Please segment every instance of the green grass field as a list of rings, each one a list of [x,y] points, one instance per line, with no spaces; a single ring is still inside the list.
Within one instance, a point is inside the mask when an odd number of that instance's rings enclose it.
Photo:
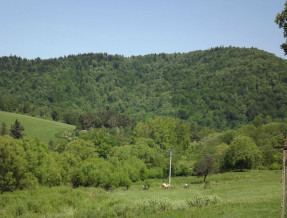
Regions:
[[[56,132],[67,130],[71,130],[75,129],[75,126],[71,125],[69,125],[58,122],[47,120],[42,119],[29,116],[12,113],[11,113],[0,111],[0,123],[5,122],[8,130],[17,118],[22,125],[23,125],[25,129],[24,134],[30,137],[34,137],[39,139],[41,141],[47,143],[51,140],[55,140],[54,136]]]
[[[110,191],[106,191],[99,188],[87,187],[82,187],[75,189],[69,186],[55,187],[51,188],[43,187],[36,190],[30,190],[17,191],[0,195],[0,217],[13,217],[17,216],[22,217],[113,217],[117,216],[126,217],[222,217],[280,217],[281,183],[281,171],[255,171],[245,172],[236,172],[213,175],[208,178],[210,182],[209,187],[204,189],[203,184],[195,184],[199,179],[195,177],[172,178],[172,187],[168,190],[163,190],[161,187],[163,180],[152,180],[150,190],[142,190],[142,183],[137,183],[132,185],[129,190],[122,188],[118,188]],[[182,185],[189,183],[189,188],[185,189]]]

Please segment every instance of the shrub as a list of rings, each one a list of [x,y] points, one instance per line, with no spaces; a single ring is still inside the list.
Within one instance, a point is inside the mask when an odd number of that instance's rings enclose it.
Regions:
[[[151,187],[151,185],[153,180],[151,179],[147,179],[145,180],[144,181],[144,186]]]
[[[246,136],[238,136],[232,141],[228,150],[226,153],[224,160],[224,168],[228,170],[231,169],[240,169],[241,171],[244,169],[250,169],[254,168],[258,166],[261,160],[262,156],[261,152],[257,146],[251,138]]]
[[[30,172],[24,174],[23,179],[20,180],[20,188],[23,189],[34,189],[38,187],[39,186],[38,179]]]
[[[172,208],[173,208],[171,203],[168,199],[164,198],[162,199],[152,199],[145,201],[143,201],[138,204],[139,210],[139,212],[148,213],[166,212],[167,211],[172,210]]]
[[[217,196],[213,195],[203,195],[197,194],[193,196],[192,199],[188,200],[187,199],[187,204],[191,207],[196,207],[194,206],[200,207],[205,205],[216,204],[219,202],[219,198]]]

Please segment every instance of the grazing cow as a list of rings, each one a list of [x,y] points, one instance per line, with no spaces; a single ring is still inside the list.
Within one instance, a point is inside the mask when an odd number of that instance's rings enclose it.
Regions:
[[[144,185],[143,188],[143,190],[149,190],[149,186]]]
[[[167,184],[163,183],[162,185],[163,189],[168,189],[170,186],[170,184]]]

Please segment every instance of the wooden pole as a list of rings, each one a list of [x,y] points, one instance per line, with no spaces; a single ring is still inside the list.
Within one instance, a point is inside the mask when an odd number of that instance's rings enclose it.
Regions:
[[[284,163],[284,214],[283,214],[285,218],[287,217],[287,206],[286,204],[287,196],[286,181],[287,183],[286,176],[287,176],[286,169],[287,171],[286,162],[287,155],[286,152],[287,148],[286,141],[286,134],[285,132],[284,139],[284,146],[283,153],[284,151],[283,157],[284,161],[283,159]]]
[[[281,218],[283,218],[287,217],[287,211],[284,210],[287,210],[286,203],[287,194],[286,185],[286,148],[287,150],[286,135],[287,135],[285,131],[283,134],[284,138],[284,145],[282,146],[273,146],[273,148],[283,148],[283,154],[282,177],[282,185],[281,202]]]
[[[172,156],[172,150],[170,150],[170,160],[169,173],[169,186],[171,183],[171,170]]]
[[[285,212],[285,197],[286,193],[284,192],[286,192],[285,188],[286,180],[286,154],[285,147],[284,145],[283,154],[283,158],[282,175],[282,188],[281,205],[281,218],[284,218]]]

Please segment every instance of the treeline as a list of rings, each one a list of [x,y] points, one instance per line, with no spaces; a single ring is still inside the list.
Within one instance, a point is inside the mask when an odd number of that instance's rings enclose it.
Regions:
[[[264,126],[262,116],[257,116],[252,123],[239,129],[218,133],[208,128],[197,131],[186,122],[170,117],[155,117],[136,123],[133,128],[129,126],[112,128],[93,128],[88,130],[71,132],[61,135],[61,141],[47,145],[41,143],[37,140],[24,137],[14,139],[8,135],[0,136],[0,188],[1,192],[27,188],[32,189],[36,188],[40,185],[49,186],[56,186],[66,184],[71,184],[75,187],[84,186],[102,187],[108,190],[121,186],[129,188],[132,183],[140,181],[144,184],[149,184],[149,180],[154,178],[167,179],[169,171],[169,153],[171,148],[173,152],[172,167],[172,176],[204,175],[205,179],[210,172],[224,172],[232,170],[258,169],[281,169],[282,155],[280,151],[275,150],[272,146],[281,146],[283,142],[282,132],[287,130],[287,122],[265,124]]]
[[[287,61],[266,52],[256,49],[217,47],[206,51],[196,51],[188,53],[160,54],[153,54],[142,56],[133,56],[128,58],[118,55],[109,55],[105,53],[73,55],[58,58],[43,60],[39,58],[31,60],[14,56],[0,58],[0,110],[23,113],[73,124],[77,123],[80,115],[90,112],[97,113],[104,111],[116,111],[122,115],[128,115],[133,121],[145,120],[150,117],[161,116],[170,116],[186,120],[190,123],[210,127],[214,129],[224,129],[237,128],[247,124],[260,114],[266,122],[280,120],[287,116]]]
[[[5,135],[9,135],[15,139],[18,139],[23,137],[24,135],[23,131],[25,130],[21,123],[16,119],[13,125],[11,125],[10,129],[8,128],[7,127],[6,123],[2,122],[4,123],[1,124],[0,135],[4,136]]]

